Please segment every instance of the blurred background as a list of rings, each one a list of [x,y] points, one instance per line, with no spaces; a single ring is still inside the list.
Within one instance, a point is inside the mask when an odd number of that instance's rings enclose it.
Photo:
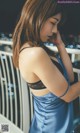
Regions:
[[[16,20],[18,16],[19,15],[23,5],[24,4],[26,0],[0,0],[0,32],[8,33],[12,33],[13,30],[16,22]]]
[[[24,4],[26,0],[0,0],[0,32],[11,33],[13,32],[14,27],[16,23],[16,21],[19,15],[23,5]],[[63,5],[67,10],[68,11],[67,16],[67,20],[63,27],[63,33],[72,34],[80,34],[80,27],[79,29],[80,25],[80,6],[79,2],[78,4],[67,4],[69,3],[65,4],[67,3],[63,4]]]
[[[20,15],[20,13],[24,4],[27,1],[25,0],[0,0],[0,37],[4,37],[5,36],[1,33],[4,33],[6,37],[7,36],[10,37],[14,30],[15,26]],[[68,42],[68,44],[79,43],[80,45],[80,3],[76,4],[78,3],[73,3],[67,4],[69,3],[63,3],[63,5],[67,12],[67,16],[66,14],[67,17],[66,21],[62,27],[60,29],[61,34],[63,34],[63,38],[65,38],[67,44]],[[10,33],[10,36],[9,35]]]

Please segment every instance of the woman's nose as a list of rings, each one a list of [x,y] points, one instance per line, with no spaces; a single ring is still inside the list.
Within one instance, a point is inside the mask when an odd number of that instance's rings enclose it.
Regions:
[[[52,31],[53,33],[57,33],[58,30],[56,25],[55,27],[53,27]]]

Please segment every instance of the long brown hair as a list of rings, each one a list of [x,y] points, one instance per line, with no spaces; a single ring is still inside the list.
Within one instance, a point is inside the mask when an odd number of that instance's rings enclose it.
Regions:
[[[23,7],[20,18],[15,28],[13,36],[13,62],[15,67],[18,67],[18,61],[20,48],[27,42],[29,42],[29,45],[32,46],[40,46],[41,42],[40,35],[40,31],[41,27],[49,17],[51,17],[56,14],[60,12],[63,12],[62,6],[60,6],[57,2],[57,0],[27,0],[24,6]]]

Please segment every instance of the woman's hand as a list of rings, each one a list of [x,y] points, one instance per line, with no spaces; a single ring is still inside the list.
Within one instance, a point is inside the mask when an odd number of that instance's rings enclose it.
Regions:
[[[59,45],[63,43],[62,38],[61,40],[61,36],[59,32],[59,30],[56,35],[56,40],[53,40],[57,42],[58,45],[59,43]]]
[[[61,38],[61,36],[59,32],[59,30],[55,35],[52,36],[54,37],[50,39],[51,42],[57,46],[63,44],[63,42]]]

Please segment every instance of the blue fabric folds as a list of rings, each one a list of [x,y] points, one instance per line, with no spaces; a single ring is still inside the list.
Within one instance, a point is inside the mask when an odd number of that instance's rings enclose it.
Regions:
[[[51,93],[49,93],[43,96],[34,96],[33,94],[34,102],[34,114],[31,125],[29,132],[30,133],[71,133],[73,122],[73,110],[72,101],[71,103],[67,103],[55,95]],[[62,61],[57,57],[59,62],[60,62],[64,70],[64,75],[69,85],[69,81],[68,76],[63,64],[62,65]],[[67,90],[70,88],[68,86]],[[66,91],[63,95],[65,95]]]

